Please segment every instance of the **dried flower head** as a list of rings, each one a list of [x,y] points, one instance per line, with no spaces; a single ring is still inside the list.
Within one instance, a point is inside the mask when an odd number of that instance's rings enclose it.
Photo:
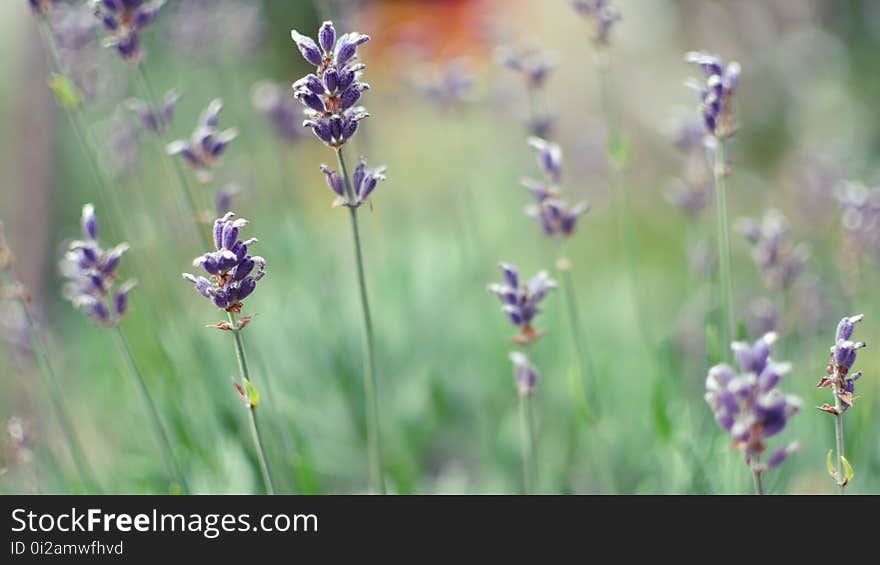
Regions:
[[[543,173],[543,180],[538,180],[526,178],[520,182],[533,194],[537,204],[528,207],[526,211],[528,215],[537,219],[545,234],[549,236],[570,237],[574,232],[580,217],[589,210],[589,206],[585,201],[572,205],[562,198],[560,184],[562,177],[562,151],[558,145],[537,137],[531,137],[528,144],[536,150],[538,164]]]
[[[514,337],[514,342],[521,344],[528,344],[535,341],[541,337],[542,333],[536,330],[532,325],[534,319],[540,311],[539,304],[546,296],[548,292],[557,286],[556,282],[550,279],[547,272],[541,271],[525,284],[521,284],[518,269],[513,265],[502,262],[499,266],[503,274],[504,282],[500,284],[491,284],[486,288],[489,292],[497,295],[503,304],[502,310],[508,317],[511,323],[520,329],[520,334]]]
[[[762,465],[759,460],[766,449],[765,440],[781,432],[800,407],[800,400],[793,396],[782,394],[777,387],[782,377],[790,371],[790,364],[776,362],[771,359],[771,348],[776,339],[776,333],[768,333],[751,345],[744,342],[734,342],[732,346],[739,369],[739,374],[730,365],[722,364],[711,367],[706,380],[706,400],[714,412],[716,421],[732,438],[734,447],[744,451],[746,462],[756,473],[777,466],[797,447],[794,443],[774,451]]]
[[[535,392],[539,375],[535,367],[529,361],[526,355],[520,352],[511,352],[510,357],[513,364],[513,368],[515,384],[520,395],[525,396],[531,395]]]
[[[325,176],[327,184],[336,197],[333,203],[334,207],[339,206],[358,207],[367,202],[370,196],[380,181],[385,180],[386,167],[382,166],[377,168],[369,169],[365,158],[361,157],[360,162],[353,172],[351,180],[351,195],[347,191],[343,177],[338,171],[323,164],[320,167]]]
[[[252,104],[256,110],[267,117],[277,135],[282,139],[289,142],[294,142],[303,137],[301,110],[299,106],[291,96],[285,87],[269,82],[263,81],[254,85],[252,92]]]
[[[597,45],[606,46],[609,44],[610,34],[611,30],[615,23],[622,19],[619,11],[611,5],[609,0],[571,0],[571,3],[575,10],[594,25],[594,41]]]
[[[177,103],[180,97],[179,93],[175,90],[170,90],[164,95],[159,108],[155,110],[151,108],[149,104],[137,98],[131,98],[126,101],[126,107],[136,116],[143,127],[147,130],[154,133],[161,133],[170,125]]]
[[[198,293],[212,301],[216,307],[236,314],[241,311],[244,299],[251,295],[265,274],[265,261],[262,257],[248,255],[248,248],[258,241],[254,238],[243,241],[239,239],[239,230],[249,223],[242,218],[235,219],[234,212],[228,212],[223,216],[214,221],[213,236],[215,249],[195,259],[192,265],[203,268],[209,278],[186,273],[182,275],[184,279],[194,284]]]
[[[357,48],[370,40],[369,36],[354,32],[338,37],[332,22],[325,20],[318,32],[318,42],[293,30],[291,35],[305,60],[316,67],[315,73],[310,73],[293,84],[294,95],[306,108],[307,119],[302,124],[312,129],[316,136],[329,146],[335,148],[341,147],[354,135],[361,120],[369,116],[364,108],[356,105],[364,91],[369,89],[369,85],[358,80],[365,65],[357,61]]]
[[[777,210],[769,209],[761,220],[750,218],[741,218],[737,223],[737,227],[753,247],[752,257],[769,289],[789,288],[801,274],[809,254],[806,245],[792,245],[789,238],[789,225],[787,219]]]
[[[840,401],[838,410],[836,402],[834,407],[824,403],[819,409],[827,413],[836,414],[846,411],[855,402],[855,383],[862,375],[861,370],[851,374],[850,372],[856,360],[858,350],[867,346],[864,342],[855,342],[851,340],[856,324],[863,320],[864,314],[860,314],[842,318],[838,324],[835,337],[835,345],[831,347],[829,362],[826,373],[816,386],[820,388],[831,388],[834,395]]]
[[[213,177],[212,171],[218,163],[219,159],[225,151],[229,143],[237,137],[238,133],[237,128],[230,128],[219,132],[219,114],[223,106],[222,99],[213,99],[201,114],[189,141],[185,140],[176,140],[167,145],[167,152],[171,155],[180,155],[196,172],[197,178],[202,182],[209,182]]]
[[[110,249],[104,250],[98,242],[99,225],[93,204],[86,204],[82,209],[81,226],[83,239],[71,242],[61,264],[61,272],[68,279],[64,289],[64,294],[76,307],[84,312],[96,323],[107,326],[115,326],[127,312],[129,300],[128,295],[137,284],[131,280],[116,286],[118,276],[117,272],[122,256],[129,248],[128,244],[123,242]]]
[[[122,58],[137,65],[142,58],[141,35],[146,28],[155,21],[159,11],[164,4],[166,0],[90,0],[95,16],[109,34],[104,42],[105,46],[114,48]]]
[[[731,62],[725,66],[722,60],[717,56],[704,52],[691,52],[686,55],[686,62],[697,64],[705,76],[705,82],[693,81],[689,83],[699,94],[703,122],[707,133],[717,138],[725,138],[731,136],[734,132],[732,97],[738,85],[741,70],[741,66],[736,62]]]

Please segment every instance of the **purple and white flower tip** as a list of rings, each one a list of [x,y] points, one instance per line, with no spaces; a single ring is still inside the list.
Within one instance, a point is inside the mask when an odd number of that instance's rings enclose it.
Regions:
[[[536,150],[538,164],[544,174],[544,180],[540,181],[528,178],[523,179],[521,183],[534,195],[537,205],[526,207],[526,213],[530,216],[536,218],[545,234],[552,237],[569,237],[575,232],[580,216],[589,211],[589,206],[585,201],[572,205],[562,198],[559,185],[562,174],[562,151],[558,145],[537,137],[533,137],[528,140],[529,145]]]
[[[557,185],[561,182],[562,170],[562,152],[559,145],[538,137],[531,137],[528,141],[529,145],[537,151],[537,162],[547,178],[552,184]]]
[[[541,271],[522,286],[518,269],[513,265],[502,262],[499,266],[503,274],[504,282],[500,284],[491,284],[487,286],[488,292],[497,295],[502,303],[502,309],[512,324],[520,328],[520,334],[514,337],[514,342],[520,344],[527,344],[535,341],[541,337],[542,333],[536,330],[532,324],[534,319],[540,312],[539,304],[546,296],[548,292],[557,286],[556,282],[549,278],[547,272]]]
[[[254,85],[252,92],[252,103],[254,108],[268,118],[276,134],[286,142],[295,142],[303,137],[301,107],[283,86],[269,82],[261,82]]]
[[[366,159],[363,156],[352,174],[351,183],[352,194],[349,194],[341,174],[336,169],[331,169],[326,165],[322,164],[320,168],[330,189],[336,196],[332,206],[346,206],[356,208],[367,202],[380,181],[384,181],[386,168],[383,166],[371,169],[367,167]]]
[[[369,89],[369,85],[358,80],[365,66],[357,61],[357,47],[370,40],[369,36],[357,33],[348,33],[338,37],[332,22],[326,21],[320,28],[318,42],[293,30],[290,34],[306,61],[315,66],[316,70],[293,83],[294,97],[305,106],[306,119],[302,125],[310,128],[319,139],[329,146],[335,148],[341,147],[356,133],[360,121],[370,116],[364,108],[356,105],[364,92]]]
[[[616,22],[620,21],[622,17],[619,11],[611,5],[609,0],[571,0],[571,4],[577,12],[594,25],[594,41],[597,45],[606,46],[610,43],[610,32]]]
[[[830,358],[826,373],[816,386],[820,388],[831,388],[834,395],[839,401],[834,405],[824,404],[818,408],[822,411],[836,415],[841,414],[852,406],[856,398],[855,393],[855,383],[862,375],[861,371],[850,373],[856,360],[858,351],[866,346],[866,342],[856,342],[851,340],[855,329],[855,325],[864,319],[863,313],[842,318],[838,324],[835,335],[835,344],[830,349]]]
[[[132,98],[126,101],[126,106],[138,119],[141,125],[147,130],[153,133],[160,133],[165,131],[170,124],[180,96],[177,91],[171,90],[165,94],[158,109],[154,109],[146,102],[136,98]]]
[[[779,465],[787,455],[775,451],[764,464],[760,464],[760,457],[766,450],[766,439],[780,433],[801,406],[800,400],[793,396],[782,394],[777,388],[782,377],[790,371],[791,364],[776,362],[771,359],[771,348],[777,337],[771,332],[752,344],[741,342],[732,344],[740,371],[736,372],[730,365],[722,364],[711,367],[706,380],[706,400],[714,412],[716,421],[732,438],[734,447],[744,451],[747,464],[757,472]]]
[[[136,65],[140,63],[143,56],[141,44],[141,35],[155,20],[166,0],[90,0],[91,5],[95,16],[108,33],[108,37],[104,41],[105,46],[114,48],[122,58]]]
[[[737,221],[737,228],[752,246],[752,258],[758,268],[767,287],[772,290],[789,288],[803,272],[805,264],[809,256],[809,249],[804,245],[793,245],[789,238],[789,225],[787,219],[778,211],[772,209],[767,211],[762,219],[742,218]]]
[[[689,52],[684,59],[688,62],[698,65],[703,73],[705,78],[704,82],[694,81],[689,83],[699,94],[701,115],[707,133],[717,138],[725,138],[731,136],[735,131],[732,102],[733,95],[738,85],[741,72],[741,68],[738,62],[732,62],[726,65],[719,57],[705,52]]]
[[[235,217],[234,212],[228,212],[214,222],[213,233],[214,249],[195,259],[192,264],[203,269],[207,277],[183,273],[183,278],[194,284],[196,291],[213,303],[216,307],[232,313],[241,312],[244,300],[254,292],[258,283],[265,275],[265,260],[261,257],[248,255],[248,248],[257,242],[255,238],[240,240],[240,230],[248,224],[247,220]]]
[[[511,352],[510,357],[513,364],[513,368],[515,383],[518,391],[521,396],[528,396],[533,394],[536,390],[539,375],[535,367],[529,361],[525,354],[518,352]]]
[[[65,297],[97,323],[109,326],[117,325],[128,309],[128,295],[137,284],[131,279],[114,289],[118,276],[117,271],[123,255],[129,248],[128,244],[122,243],[110,249],[104,250],[98,242],[99,228],[94,206],[87,203],[83,208],[80,222],[84,239],[71,242],[61,264],[61,271],[67,280],[64,290]]]
[[[175,140],[165,148],[169,155],[179,155],[191,167],[195,170],[197,178],[204,183],[210,182],[213,177],[213,170],[226,150],[230,142],[237,137],[238,131],[235,127],[220,131],[218,127],[219,123],[219,114],[223,106],[222,100],[216,99],[211,101],[201,115],[189,140]]]

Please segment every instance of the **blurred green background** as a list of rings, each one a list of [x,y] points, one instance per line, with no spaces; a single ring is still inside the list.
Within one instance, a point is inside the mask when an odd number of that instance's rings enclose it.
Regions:
[[[771,206],[790,218],[792,240],[811,246],[806,271],[787,295],[765,289],[743,237],[733,234],[735,302],[740,320],[747,321],[753,300],[765,297],[781,312],[776,358],[795,365],[781,388],[802,398],[804,407],[773,446],[798,438],[803,448],[765,480],[772,493],[829,493],[834,489],[823,460],[834,439],[832,419],[814,409],[831,395],[813,386],[824,371],[838,318],[864,311],[856,336],[869,344],[859,356],[859,400],[846,415],[847,455],[857,473],[849,491],[869,493],[880,490],[878,309],[876,253],[854,251],[843,229],[835,189],[843,179],[876,181],[880,138],[880,63],[880,4],[867,0],[619,0],[623,19],[611,33],[611,89],[632,148],[633,216],[641,259],[639,283],[648,299],[647,319],[658,345],[650,355],[643,347],[614,209],[614,175],[604,154],[605,135],[589,27],[563,0],[223,1],[170,0],[145,37],[145,68],[160,91],[176,88],[183,94],[167,138],[188,137],[199,113],[215,96],[225,100],[220,125],[240,129],[212,183],[198,186],[205,204],[230,185],[237,187],[231,208],[251,221],[243,235],[260,239],[253,251],[266,257],[268,274],[245,307],[255,318],[245,332],[277,486],[285,493],[367,492],[360,315],[348,220],[333,201],[317,166],[335,158],[307,129],[293,142],[280,139],[251,101],[254,84],[266,80],[286,86],[310,70],[289,38],[292,27],[312,37],[324,17],[374,38],[359,50],[371,88],[361,101],[371,113],[346,153],[388,165],[387,179],[360,213],[377,338],[382,432],[389,490],[399,493],[513,493],[521,491],[518,404],[508,353],[513,330],[484,286],[499,279],[497,261],[515,262],[526,275],[555,268],[556,247],[522,211],[530,199],[518,179],[539,174],[524,126],[528,106],[523,82],[497,62],[493,52],[502,44],[535,41],[556,63],[539,103],[558,120],[553,137],[565,150],[565,187],[572,199],[587,198],[593,205],[568,247],[584,329],[598,368],[598,386],[587,391],[601,416],[589,426],[578,419],[572,386],[574,361],[561,293],[550,294],[537,325],[547,333],[529,354],[542,373],[536,398],[540,493],[749,493],[752,478],[703,400],[705,374],[713,359],[704,328],[714,309],[713,280],[692,267],[693,248],[714,241],[714,211],[688,216],[670,204],[664,194],[686,163],[672,143],[677,122],[695,113],[695,95],[683,85],[696,71],[682,61],[684,52],[704,48],[743,65],[735,106],[740,130],[729,144],[731,217],[760,216]],[[204,328],[222,316],[179,277],[203,251],[182,208],[172,172],[149,133],[139,130],[123,102],[142,93],[130,67],[99,45],[89,17],[70,16],[86,38],[65,52],[85,88],[84,114],[115,193],[101,194],[68,119],[47,86],[51,71],[36,21],[23,0],[0,6],[0,213],[21,281],[29,288],[80,437],[101,484],[108,492],[161,493],[170,487],[135,388],[108,330],[92,325],[63,298],[57,264],[67,241],[78,236],[81,205],[96,203],[106,245],[130,242],[120,273],[140,280],[123,324],[195,493],[260,493],[260,478],[243,407],[230,382],[238,373],[231,335]],[[1,492],[82,492],[14,301],[0,302],[0,418],[20,417],[31,435],[26,452],[6,437]],[[464,56],[476,81],[469,101],[441,108],[414,85],[437,65]]]

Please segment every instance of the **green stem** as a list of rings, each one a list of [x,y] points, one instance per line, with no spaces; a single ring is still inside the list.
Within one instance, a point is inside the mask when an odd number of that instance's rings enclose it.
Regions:
[[[383,469],[380,428],[378,416],[378,390],[376,374],[373,330],[364,271],[363,256],[357,217],[357,207],[349,207],[356,259],[359,289],[363,318],[364,383],[367,421],[367,433],[371,483],[380,494],[386,494]],[[354,193],[341,146],[337,150],[337,157],[349,201],[354,201]]]
[[[763,486],[762,471],[757,469],[753,469],[753,474],[754,484],[755,490],[757,495],[764,495],[765,493]]]
[[[717,202],[716,206],[717,214],[717,234],[720,294],[722,307],[721,342],[725,351],[725,357],[729,360],[731,353],[728,346],[735,335],[731,265],[729,221],[727,207],[727,197],[725,180],[726,170],[723,140],[717,139],[715,152],[714,175]]]
[[[845,456],[844,449],[843,415],[842,408],[842,403],[838,395],[836,387],[833,390],[835,397],[835,408],[837,412],[834,416],[835,422],[835,433],[837,456],[836,470],[837,476],[837,484],[840,495],[845,494],[845,472],[842,461]]]
[[[83,448],[76,434],[64,400],[64,393],[49,359],[48,350],[41,334],[30,312],[26,297],[20,296],[19,299],[22,307],[37,361],[46,379],[55,413],[71,454],[78,473],[87,486],[98,493],[103,493],[88,462]]]
[[[249,408],[249,421],[254,442],[256,447],[262,476],[267,494],[274,495],[275,491],[268,459],[256,412],[256,407],[251,405]],[[242,380],[246,382],[251,382],[248,366],[243,343],[237,323],[235,315],[228,311],[227,316],[235,339],[237,359]]]
[[[179,486],[184,493],[189,493],[189,488],[184,474],[174,456],[172,448],[157,409],[148,390],[143,376],[136,362],[130,346],[120,327],[116,326],[113,332],[124,358],[135,381],[147,411],[154,434],[162,452],[167,469],[176,479]]]
[[[531,394],[526,394],[520,393],[520,419],[522,447],[523,487],[525,494],[533,494],[536,483],[536,452],[535,425]]]
[[[584,385],[585,380],[590,384],[589,388],[595,395],[596,379],[596,372],[588,342],[583,336],[578,305],[570,265],[560,250],[557,266],[562,282],[565,300],[565,307],[568,312],[568,317],[578,370],[578,377],[576,383],[576,388],[583,418],[588,422],[591,418],[591,411]]]

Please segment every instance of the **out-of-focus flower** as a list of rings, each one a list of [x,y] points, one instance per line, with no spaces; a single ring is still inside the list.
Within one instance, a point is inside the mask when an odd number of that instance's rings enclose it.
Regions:
[[[706,400],[714,412],[716,421],[732,438],[734,447],[744,452],[747,463],[756,473],[779,465],[795,447],[794,443],[773,453],[762,466],[759,460],[766,449],[766,439],[780,433],[800,408],[800,400],[793,396],[782,394],[777,387],[782,377],[790,371],[790,364],[774,362],[770,357],[771,348],[776,339],[776,334],[768,333],[751,345],[744,342],[734,342],[732,346],[739,369],[739,374],[730,365],[722,364],[711,367],[706,380]]]
[[[198,293],[210,300],[218,308],[234,313],[240,312],[245,299],[252,294],[265,274],[265,261],[262,257],[248,255],[248,248],[258,241],[254,238],[242,241],[239,237],[239,230],[249,222],[242,218],[235,219],[234,212],[228,212],[214,222],[213,235],[215,250],[206,253],[193,261],[194,266],[203,268],[209,278],[185,273],[181,276],[193,284]]]
[[[673,179],[668,186],[664,195],[671,204],[689,216],[697,216],[705,210],[711,200],[712,190],[712,179],[711,170],[706,157],[705,130],[700,121],[694,118],[684,118],[676,121],[670,136],[674,145],[683,155],[685,159],[682,173],[679,178]]]
[[[696,89],[699,94],[701,113],[706,132],[715,137],[723,139],[733,134],[736,128],[733,122],[733,108],[732,101],[733,95],[738,85],[741,69],[739,63],[731,62],[725,66],[719,57],[705,52],[691,52],[686,55],[686,62],[697,64],[705,76],[705,82],[693,81],[688,84]]]
[[[257,53],[265,34],[266,24],[261,3],[248,0],[186,0],[169,6],[166,10],[170,12],[163,27],[169,41],[174,48],[174,52],[186,53],[187,57],[215,64],[228,63],[229,57],[240,57]]]
[[[356,132],[360,121],[369,116],[364,107],[356,105],[364,91],[369,89],[369,85],[358,80],[365,65],[357,61],[357,48],[370,40],[369,36],[355,32],[348,33],[338,37],[331,21],[324,21],[318,33],[318,43],[294,30],[290,33],[305,60],[316,67],[315,73],[310,73],[293,84],[294,95],[306,108],[306,119],[302,125],[310,128],[318,138],[330,147],[338,148],[345,144]]]
[[[107,31],[108,35],[104,42],[105,46],[114,48],[123,59],[138,65],[143,55],[141,43],[141,35],[155,20],[166,0],[90,0],[96,17]]]
[[[129,248],[126,242],[105,251],[98,243],[99,227],[93,204],[86,204],[83,208],[81,220],[83,239],[71,242],[61,264],[61,272],[68,280],[64,288],[64,296],[96,323],[107,326],[115,326],[128,310],[129,294],[136,284],[132,279],[116,287],[118,271],[122,256]]]
[[[229,143],[237,137],[238,131],[235,127],[219,131],[219,114],[223,106],[222,100],[214,99],[201,114],[196,127],[191,136],[190,140],[177,140],[170,143],[167,147],[167,152],[171,155],[180,155],[196,172],[197,178],[202,182],[209,182],[213,177],[212,170],[216,167],[218,160],[225,151]]]
[[[53,4],[57,3],[59,0],[28,0],[28,3],[34,12],[39,15],[44,15],[48,13]]]
[[[803,271],[804,265],[809,255],[807,247],[803,244],[792,245],[789,239],[789,224],[785,217],[776,210],[771,209],[766,211],[763,219],[741,218],[737,223],[737,227],[753,247],[752,257],[769,289],[789,288]]]
[[[746,323],[748,330],[749,336],[761,336],[774,331],[778,330],[778,316],[776,308],[770,300],[764,297],[759,297],[752,300],[748,306],[746,318]]]
[[[467,60],[461,58],[449,60],[444,64],[431,67],[426,67],[424,72],[413,79],[413,87],[426,98],[442,109],[447,110],[470,102],[475,77],[469,72]]]
[[[499,266],[503,274],[504,282],[500,284],[490,284],[486,289],[491,293],[497,295],[503,304],[502,310],[508,317],[511,323],[520,329],[520,334],[514,337],[514,342],[521,344],[527,344],[535,341],[541,337],[542,333],[536,330],[532,325],[534,319],[540,311],[539,304],[546,296],[548,292],[557,286],[556,282],[550,279],[547,272],[541,271],[525,284],[521,284],[518,268],[510,264],[502,263]]]
[[[370,169],[366,167],[366,159],[362,157],[351,178],[352,185],[351,187],[352,193],[348,194],[343,177],[338,171],[323,164],[320,167],[325,176],[328,186],[336,196],[333,206],[339,206],[358,207],[366,202],[380,181],[385,180],[386,167],[382,166],[377,168]]]
[[[302,118],[301,109],[289,92],[286,87],[265,81],[254,84],[252,91],[252,104],[256,110],[267,117],[276,133],[284,140],[290,142],[295,142],[303,137]]]
[[[711,183],[707,181],[703,182],[687,181],[676,177],[668,186],[664,194],[668,202],[684,213],[690,216],[697,216],[706,209],[711,200]]]
[[[171,90],[165,94],[157,110],[153,110],[148,103],[136,98],[131,98],[126,101],[126,106],[138,119],[144,128],[154,133],[161,133],[170,125],[177,103],[180,97],[179,93],[175,90]]]
[[[496,51],[496,57],[500,64],[517,73],[523,80],[527,90],[530,105],[528,122],[529,130],[532,135],[542,138],[548,138],[552,131],[555,118],[539,106],[539,94],[555,65],[546,54],[533,45],[520,45],[518,46],[501,46]]]
[[[871,253],[876,257],[880,257],[880,187],[869,189],[861,183],[847,182],[839,186],[836,192],[842,211],[842,224],[847,233],[858,247],[860,251]]]
[[[561,190],[559,186],[562,176],[562,153],[559,146],[540,138],[532,137],[528,143],[536,150],[538,164],[543,173],[543,180],[537,180],[529,178],[522,179],[522,184],[535,196],[536,204],[528,207],[526,211],[528,215],[537,219],[545,234],[549,236],[570,237],[574,232],[580,217],[590,209],[586,201],[571,205],[561,197]]]
[[[605,46],[609,45],[610,32],[615,23],[621,19],[621,14],[616,8],[612,6],[609,0],[571,0],[571,3],[575,10],[594,25],[594,40],[598,45]]]
[[[826,375],[822,377],[817,385],[818,388],[831,388],[833,393],[840,402],[832,406],[827,403],[818,408],[822,411],[836,415],[847,410],[855,402],[855,383],[862,375],[861,371],[850,373],[856,359],[858,350],[867,346],[864,342],[855,342],[851,340],[856,324],[864,318],[864,314],[860,314],[842,318],[838,324],[835,337],[835,345],[831,347],[829,363],[827,368]]]
[[[539,375],[535,367],[529,361],[526,355],[520,352],[511,352],[510,357],[513,364],[513,368],[515,384],[520,395],[525,396],[531,395],[535,392]]]

